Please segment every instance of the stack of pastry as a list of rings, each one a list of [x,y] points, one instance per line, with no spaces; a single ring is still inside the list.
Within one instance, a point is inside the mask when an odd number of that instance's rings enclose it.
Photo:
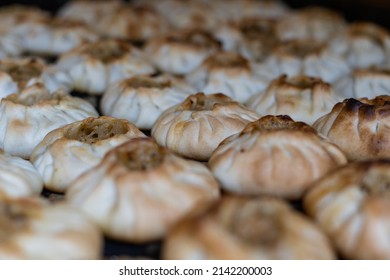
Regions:
[[[390,205],[388,191],[390,152],[390,35],[386,28],[367,22],[348,23],[339,12],[320,7],[291,9],[279,0],[186,0],[84,1],[70,0],[53,15],[36,7],[22,6],[0,7],[0,259],[98,259],[110,257],[103,250],[105,242],[115,241],[125,245],[147,246],[158,243],[163,259],[334,259],[339,257],[357,259],[389,259],[390,253],[387,215]]]

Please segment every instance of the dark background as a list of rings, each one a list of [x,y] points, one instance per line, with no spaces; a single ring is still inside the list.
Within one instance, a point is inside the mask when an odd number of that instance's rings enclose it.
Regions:
[[[385,26],[390,29],[390,0],[285,0],[284,2],[292,8],[298,8],[310,5],[319,5],[339,10],[349,21],[360,20],[372,21]],[[30,4],[37,5],[46,10],[55,11],[67,1],[65,0],[53,0],[49,1],[37,0],[24,0],[16,1],[0,0],[0,5],[5,5],[18,3],[23,4]]]

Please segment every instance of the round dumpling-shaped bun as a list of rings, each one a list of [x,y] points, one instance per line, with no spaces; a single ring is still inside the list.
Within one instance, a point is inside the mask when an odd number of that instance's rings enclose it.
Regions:
[[[323,7],[311,6],[301,9],[289,13],[278,21],[276,29],[277,31],[277,35],[282,41],[295,40],[311,40],[318,42],[326,43],[335,36],[340,33],[343,32],[346,27],[346,23],[342,15],[335,11]]]
[[[350,259],[390,259],[390,195],[388,186],[390,185],[390,161],[383,161],[353,162],[315,182],[304,198],[304,209],[330,237],[343,258]]]
[[[17,259],[34,260],[34,259],[43,260],[55,259],[60,260],[71,259],[75,260],[86,259],[97,259],[101,258],[103,249],[103,240],[102,235],[98,227],[79,210],[63,203],[50,204],[42,199],[30,197],[26,198],[7,198],[0,194],[0,259],[5,260]]]
[[[233,260],[266,259],[270,260],[323,259],[335,259],[335,253],[329,240],[319,227],[305,216],[292,208],[289,204],[280,199],[262,196],[256,197],[244,197],[225,195],[216,204],[199,214],[194,215],[180,222],[170,231],[163,244],[162,255],[163,259],[200,260],[219,260],[223,259]]]
[[[193,210],[203,205],[213,202],[219,198],[220,193],[218,184],[206,166],[201,163],[183,159],[166,149],[159,146],[150,138],[143,137],[130,140],[108,152],[99,165],[86,172],[73,182],[65,195],[67,202],[81,209],[97,223],[108,237],[119,240],[136,243],[149,242],[163,238],[171,227],[180,219]]]
[[[376,96],[390,94],[390,68],[383,68],[373,67],[371,68],[357,69],[352,72],[348,75],[342,78],[333,84],[335,89],[338,94],[345,98],[375,98]]]
[[[197,68],[186,76],[187,81],[195,87],[197,91],[209,94],[217,92],[221,92],[230,97],[234,100],[243,103],[256,93],[265,89],[268,83],[268,78],[258,75],[253,66],[253,63],[237,53],[229,52],[220,52],[210,56]]]
[[[137,7],[142,7],[149,6],[155,10],[165,18],[174,29],[186,29],[199,28],[207,30],[210,30],[219,24],[221,20],[217,12],[212,4],[213,1],[205,1],[167,0],[152,1],[148,0],[136,0],[131,2]]]
[[[346,31],[342,33],[329,42],[330,47],[332,51],[340,55],[344,61],[353,68],[365,68],[373,66],[380,66],[388,67],[390,62],[390,34],[388,30],[380,26],[370,22],[354,22],[349,25]]]
[[[101,110],[103,114],[119,118],[123,118],[132,122],[140,129],[150,130],[160,115],[167,109],[184,101],[186,97],[197,91],[183,79],[177,78],[173,76],[164,74],[165,75],[138,75],[118,82],[112,85],[104,94],[100,104]]]
[[[188,29],[184,30],[174,31],[167,34],[150,39],[147,43],[144,49],[145,53],[150,61],[160,70],[163,72],[179,75],[184,75],[189,73],[201,64],[206,57],[220,50],[221,46],[220,42],[210,33],[199,29]]]
[[[19,157],[12,156],[0,150],[0,192],[9,197],[16,197],[39,196],[43,188],[43,181],[39,173],[32,164],[32,163]]]
[[[17,93],[30,86],[39,83],[41,83],[51,92],[61,89],[62,90],[69,91],[71,87],[71,79],[66,73],[60,70],[53,65],[49,65],[43,60],[37,57],[31,57],[27,58],[4,58],[0,60],[0,99],[14,93]]]
[[[155,68],[147,61],[140,50],[126,42],[118,39],[103,39],[95,42],[83,44],[61,55],[57,63],[58,68],[69,74],[72,80],[73,89],[93,95],[102,95],[109,85],[125,78],[128,78],[138,74],[151,74],[155,72]]]
[[[103,37],[118,38],[138,42],[142,42],[168,31],[169,25],[165,18],[163,17],[153,9],[145,5],[137,7],[128,4],[120,6],[112,13],[105,14],[95,23],[95,27],[98,33]]]
[[[66,52],[84,43],[97,41],[99,37],[98,35],[82,22],[71,20],[54,18],[43,21],[30,24],[18,29],[16,33],[20,36],[24,51],[33,54],[45,56],[56,56]]]
[[[262,75],[267,76],[272,80],[284,74],[292,76],[304,75],[318,77],[327,82],[332,83],[350,72],[350,68],[346,62],[337,54],[330,51],[326,44],[318,43],[311,40],[293,40],[286,42],[282,42],[275,47],[272,52],[260,67],[257,69]]]
[[[92,117],[63,126],[48,133],[45,137],[33,150],[30,159],[41,175],[46,188],[52,191],[59,192],[65,192],[69,184],[80,175],[86,171],[97,165],[108,151],[132,138],[145,136],[135,125],[125,120],[103,116],[98,118]]]
[[[198,93],[187,97],[186,100],[179,104],[170,108],[161,114],[152,129],[152,135],[156,140],[159,145],[166,147],[171,150],[180,155],[202,161],[207,161],[211,154],[223,139],[231,135],[239,132],[250,122],[257,120],[260,116],[255,112],[232,100],[224,94],[210,94]]]
[[[26,26],[44,21],[50,19],[50,14],[46,11],[34,6],[31,6],[15,4],[13,5],[8,5],[0,7],[0,29],[13,33],[13,32],[17,32],[19,28],[22,28]]]
[[[347,162],[346,158],[337,146],[318,136],[313,128],[304,123],[294,121],[287,116],[266,116],[256,121],[248,124],[243,131],[224,140],[213,153],[209,161],[209,166],[215,176],[221,184],[224,190],[235,193],[253,195],[265,194],[278,196],[289,199],[299,199],[312,182],[328,173],[335,168]]]
[[[287,115],[296,121],[300,121],[311,124],[320,117],[331,111],[334,105],[342,99],[334,92],[331,85],[318,78],[306,76],[297,76],[289,77],[285,74],[280,77],[272,81],[265,91],[255,95],[247,102],[248,106],[253,109],[261,115]]]
[[[94,28],[101,18],[105,15],[115,13],[119,7],[123,5],[123,0],[85,0],[81,1],[77,0],[72,0],[70,1],[66,1],[64,5],[60,8],[57,14],[57,17],[67,19],[81,21],[86,23],[92,28]]]
[[[238,21],[229,22],[221,25],[216,29],[215,36],[221,41],[224,50],[238,52],[246,58],[254,62],[261,62],[265,60],[267,56],[271,53],[273,48],[279,43],[275,30],[276,20],[263,18],[263,17],[253,17],[249,18],[245,18]]]
[[[374,99],[370,99],[363,98],[359,100],[351,98],[337,104],[333,107],[332,111],[317,120],[313,126],[318,132],[327,137],[334,143],[339,146],[350,160],[363,160],[383,158],[390,158],[390,141],[389,137],[390,129],[390,96],[379,96]]]
[[[79,98],[74,97],[63,91],[58,91],[51,93],[41,84],[37,84],[27,88],[19,94],[12,94],[0,100],[0,148],[12,155],[19,156],[26,159],[30,157],[32,151],[37,144],[45,137],[47,133],[57,128],[70,123],[93,116],[98,116],[98,114],[91,104]]]

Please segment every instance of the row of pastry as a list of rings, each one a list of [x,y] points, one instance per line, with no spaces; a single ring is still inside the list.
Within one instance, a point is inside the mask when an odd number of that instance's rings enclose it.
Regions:
[[[23,12],[16,17],[10,8],[3,17],[14,30],[0,39],[0,47],[7,44],[8,54],[0,62],[0,147],[3,151],[0,158],[0,258],[49,259],[90,259],[102,257],[103,235],[123,242],[140,243],[163,240],[162,259],[330,259],[338,257],[364,259],[390,258],[387,225],[389,162],[377,159],[388,158],[387,123],[389,101],[387,88],[389,72],[381,69],[388,66],[388,31],[371,23],[347,24],[334,12],[319,8],[293,11],[276,1],[145,1],[139,0],[130,5],[118,1],[96,2],[74,1],[64,7],[55,18],[36,10],[31,18]],[[51,31],[63,28],[61,20],[74,16],[79,17],[90,30],[85,38],[65,50],[51,52],[57,39],[72,41],[75,25],[51,41]],[[64,201],[53,204],[38,197],[43,188],[66,194]],[[97,109],[85,100],[70,95],[71,89],[102,97]],[[24,53],[60,56],[52,65],[39,58],[17,58]],[[303,199],[304,214],[293,209],[287,201],[293,199]],[[125,40],[143,41],[140,49]],[[138,129],[151,130],[150,138]],[[61,40],[59,46],[69,46]]]

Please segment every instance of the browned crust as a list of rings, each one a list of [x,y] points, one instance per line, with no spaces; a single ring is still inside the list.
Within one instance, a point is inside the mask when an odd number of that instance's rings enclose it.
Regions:
[[[281,130],[295,130],[300,131],[317,134],[316,130],[310,126],[303,122],[297,122],[292,119],[286,115],[279,115],[277,116],[267,115],[254,122],[249,123],[243,130],[241,133],[241,135],[249,133],[260,132],[274,131]]]
[[[229,68],[240,68],[248,70],[250,70],[250,62],[242,56],[240,54],[229,52],[220,52],[207,58],[204,63],[206,67],[210,69],[211,70],[215,68],[217,69],[220,68],[224,69]]]
[[[119,60],[123,57],[131,53],[132,49],[131,45],[124,41],[120,40],[109,39],[107,40],[102,40],[95,43],[92,43],[85,46],[82,52],[84,54],[108,64],[117,60]]]
[[[125,79],[125,83],[126,87],[133,88],[153,88],[162,89],[172,87],[172,81],[169,79],[161,80],[157,80],[150,76],[144,75],[138,75],[133,77],[126,80]]]
[[[169,153],[167,149],[159,146],[157,144],[153,139],[149,138],[135,138],[119,146],[107,154],[106,158],[107,157],[111,158],[112,157],[116,159],[120,164],[124,166],[130,171],[149,171],[158,167],[163,163],[166,156]]]
[[[177,109],[176,111],[183,111],[187,110],[192,111],[211,111],[219,104],[226,104],[231,103],[233,102],[230,97],[227,96],[221,93],[211,94],[197,93],[186,98]]]
[[[113,137],[116,135],[125,134],[129,131],[129,128],[126,121],[118,119],[102,117],[98,118],[91,117],[84,120],[74,127],[70,126],[68,130],[64,134],[65,138],[82,142],[89,144],[93,144],[100,141]]]

